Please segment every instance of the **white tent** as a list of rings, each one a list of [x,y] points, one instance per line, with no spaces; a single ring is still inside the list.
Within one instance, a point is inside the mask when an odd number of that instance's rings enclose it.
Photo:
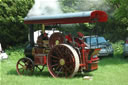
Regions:
[[[2,51],[1,42],[0,45],[0,54]]]
[[[2,47],[0,42],[0,60],[7,59],[8,57],[8,55],[4,52],[2,51]]]

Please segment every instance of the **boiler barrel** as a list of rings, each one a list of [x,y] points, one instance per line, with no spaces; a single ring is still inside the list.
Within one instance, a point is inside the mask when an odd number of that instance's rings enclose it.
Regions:
[[[33,48],[34,47],[29,44],[25,49],[24,53],[26,57],[30,58],[30,59],[34,60],[34,57],[32,53],[33,49]]]

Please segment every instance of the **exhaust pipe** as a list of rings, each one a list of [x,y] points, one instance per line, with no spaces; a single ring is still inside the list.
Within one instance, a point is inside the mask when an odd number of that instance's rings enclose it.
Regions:
[[[31,23],[29,31],[30,33],[29,34],[30,40],[30,44],[33,48],[34,44],[34,33],[33,35],[34,31],[34,28],[33,30],[34,25],[32,24]]]

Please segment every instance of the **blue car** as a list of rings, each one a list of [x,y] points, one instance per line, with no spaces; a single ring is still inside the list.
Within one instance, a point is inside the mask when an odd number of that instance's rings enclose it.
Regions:
[[[112,43],[111,45],[109,41],[105,41],[107,40],[103,37],[99,36],[90,36],[92,37],[88,36],[84,36],[84,41],[87,43],[88,47],[87,45],[86,49],[93,48],[101,48],[100,52],[99,52],[98,56],[113,56],[114,52],[112,45]],[[90,44],[90,42],[91,42],[91,43]]]

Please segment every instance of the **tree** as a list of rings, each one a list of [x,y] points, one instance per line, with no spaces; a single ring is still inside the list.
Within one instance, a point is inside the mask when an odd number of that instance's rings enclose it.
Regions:
[[[115,18],[123,23],[123,24],[128,26],[128,11],[127,13],[128,9],[128,4],[127,6],[128,0],[108,0],[110,4],[114,5],[116,9],[115,12]]]
[[[27,34],[28,30],[27,27],[23,22],[24,17],[27,15],[28,10],[32,7],[33,1],[34,0],[2,0],[0,3],[0,41],[4,46],[4,47],[8,45],[14,45],[18,43],[23,43],[27,38]]]
[[[117,30],[118,32],[116,36],[118,36],[118,38],[121,37],[123,37],[119,39],[125,39],[128,35],[128,4],[127,6],[128,0],[107,0],[109,3],[110,4],[114,6],[115,7],[114,14],[113,16],[115,20],[114,23],[116,24],[115,28],[116,32]],[[119,34],[121,35],[118,35]]]

